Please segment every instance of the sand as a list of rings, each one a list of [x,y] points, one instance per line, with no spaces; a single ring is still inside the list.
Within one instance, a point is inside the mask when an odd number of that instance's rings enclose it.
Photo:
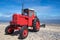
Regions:
[[[29,32],[28,37],[25,39],[18,39],[19,33],[16,33],[16,32],[11,35],[5,35],[5,28],[10,24],[8,23],[0,23],[0,40],[60,40],[60,25],[56,24],[46,24],[46,27],[45,28],[41,27],[39,31],[40,32]]]

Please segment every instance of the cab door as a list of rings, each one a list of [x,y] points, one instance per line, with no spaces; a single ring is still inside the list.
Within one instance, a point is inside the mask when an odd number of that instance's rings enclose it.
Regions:
[[[28,26],[32,26],[32,22],[33,18],[32,19],[33,12],[31,11],[29,11],[29,15]]]

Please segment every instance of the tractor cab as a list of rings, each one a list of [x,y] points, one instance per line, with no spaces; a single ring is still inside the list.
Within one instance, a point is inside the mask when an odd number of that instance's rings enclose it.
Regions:
[[[32,16],[34,14],[34,10],[30,9],[24,9],[22,13],[22,15],[28,16]]]

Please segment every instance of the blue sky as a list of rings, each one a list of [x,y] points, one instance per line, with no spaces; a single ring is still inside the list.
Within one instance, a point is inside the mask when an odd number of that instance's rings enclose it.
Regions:
[[[12,14],[17,13],[21,13],[21,11],[22,1],[23,1],[24,5],[24,8],[29,8],[33,9],[37,12],[37,16],[41,19],[51,19],[49,20],[56,19],[60,19],[59,16],[60,18],[60,0],[6,0],[0,0],[0,20],[11,20]]]

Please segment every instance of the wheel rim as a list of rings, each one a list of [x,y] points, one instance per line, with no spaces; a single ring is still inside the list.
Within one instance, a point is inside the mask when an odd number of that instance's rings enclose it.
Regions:
[[[12,28],[8,28],[8,33],[11,33],[12,32]]]
[[[28,34],[28,30],[26,28],[23,32],[23,36],[26,37]]]
[[[40,25],[39,21],[37,22],[36,23],[36,29],[39,30],[40,29]]]

